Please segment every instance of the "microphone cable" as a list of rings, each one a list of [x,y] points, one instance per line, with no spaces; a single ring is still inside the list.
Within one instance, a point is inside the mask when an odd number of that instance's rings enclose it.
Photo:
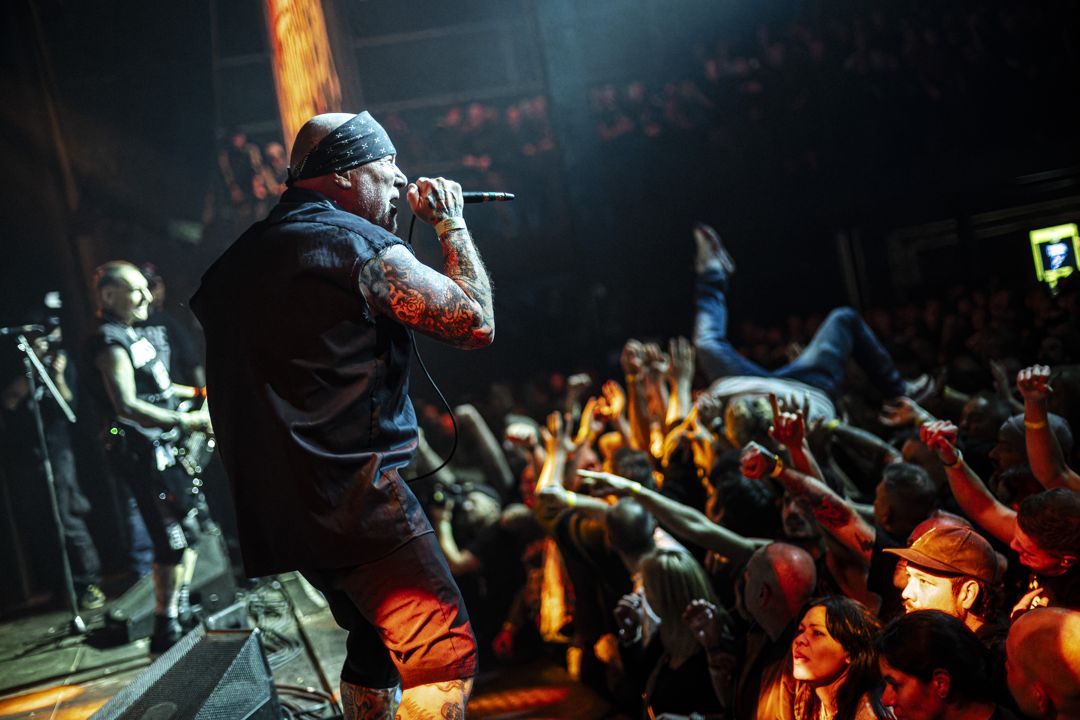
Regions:
[[[444,468],[453,457],[458,446],[459,436],[459,429],[455,414],[448,401],[428,370],[420,353],[413,330],[410,327],[407,331],[412,342],[414,353],[424,374],[439,398],[450,417],[453,429],[453,439],[451,448],[445,459],[435,469],[405,481],[410,484],[434,475]],[[412,237],[416,219],[415,213],[410,220],[407,242],[410,247],[412,246]]]

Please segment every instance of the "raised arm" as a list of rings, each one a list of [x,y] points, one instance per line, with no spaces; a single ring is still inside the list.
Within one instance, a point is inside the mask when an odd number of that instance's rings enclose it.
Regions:
[[[432,507],[429,511],[432,522],[435,527],[437,540],[445,556],[452,575],[457,576],[482,570],[484,563],[473,553],[467,549],[460,548],[453,534],[452,524],[453,510],[453,500],[447,500],[444,507]]]
[[[920,438],[925,445],[936,453],[945,466],[950,487],[959,506],[968,517],[1003,543],[1008,544],[1012,541],[1016,526],[1016,512],[997,500],[977,475],[966,465],[960,452],[956,447],[957,427],[948,421],[935,421],[921,426]]]
[[[514,478],[505,454],[498,440],[478,410],[472,404],[462,404],[455,409],[461,426],[462,436],[470,440],[479,452],[480,462],[489,484],[495,486],[503,498],[509,497],[514,488]]]
[[[615,380],[607,380],[602,387],[602,394],[598,400],[597,412],[611,423],[622,437],[624,443],[628,445],[631,443],[631,429],[623,413],[627,403],[625,394],[621,386]]]
[[[567,455],[564,418],[560,412],[556,411],[549,414],[547,420],[547,428],[541,430],[546,452],[545,458],[539,474],[535,489],[536,495],[548,488],[562,488],[564,471]]]
[[[627,395],[627,413],[630,432],[628,439],[632,448],[649,452],[651,431],[649,415],[644,387],[644,374],[645,370],[644,347],[637,339],[628,339],[619,358],[624,373]]]
[[[695,366],[695,356],[693,343],[684,337],[670,339],[669,346],[670,363],[667,373],[669,382],[671,387],[668,401],[665,427],[670,427],[684,418],[688,415],[692,406],[692,384]]]
[[[782,412],[777,397],[773,392],[769,395],[773,416],[773,423],[769,430],[770,436],[778,443],[787,448],[791,458],[793,468],[805,474],[824,481],[824,476],[807,442],[805,428],[805,413],[796,407],[793,412]]]
[[[876,531],[851,505],[818,479],[783,465],[782,461],[759,444],[751,442],[743,450],[741,457],[741,471],[746,477],[761,479],[767,474],[776,478],[786,490],[798,498],[810,509],[821,528],[862,562],[869,564],[876,535]]]
[[[634,497],[658,522],[675,535],[707,549],[729,557],[736,566],[741,566],[758,547],[768,544],[770,540],[746,538],[715,523],[698,510],[673,500],[642,486],[638,483],[614,474],[579,470],[578,474],[593,481],[590,491],[596,494]]]
[[[439,272],[421,263],[403,245],[392,245],[365,265],[360,274],[361,289],[370,305],[379,313],[392,317],[407,326],[439,340],[461,348],[479,348],[490,344],[494,337],[494,313],[490,279],[463,219],[460,184],[441,178],[419,178],[417,182],[409,185],[407,195],[411,207],[417,217],[436,227],[444,255],[443,270]]]
[[[1045,488],[1067,487],[1074,490],[1080,490],[1080,476],[1068,466],[1056,437],[1050,428],[1047,401],[1052,390],[1049,384],[1050,370],[1048,366],[1036,365],[1020,371],[1017,377],[1017,387],[1024,399],[1024,421],[1027,455],[1033,474]]]

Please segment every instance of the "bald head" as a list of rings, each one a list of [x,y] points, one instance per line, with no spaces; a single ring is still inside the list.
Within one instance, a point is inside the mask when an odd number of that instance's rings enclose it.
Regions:
[[[115,260],[104,263],[96,268],[92,279],[92,283],[97,291],[110,286],[119,284],[129,278],[133,277],[137,274],[142,275],[138,267],[131,262],[119,260]]]
[[[336,128],[355,117],[355,114],[343,113],[327,113],[312,117],[301,128],[298,132],[293,145],[290,157],[290,166],[296,168],[307,154],[325,137]]]
[[[1024,714],[1032,717],[1049,718],[1080,717],[1080,612],[1063,608],[1038,608],[1025,613],[1010,628],[1006,649],[1009,688]]]
[[[813,595],[816,584],[816,570],[813,558],[808,552],[798,547],[783,543],[772,543],[757,550],[751,557],[746,567],[744,604],[747,611],[774,640],[782,634],[785,627],[797,617],[805,605]]]

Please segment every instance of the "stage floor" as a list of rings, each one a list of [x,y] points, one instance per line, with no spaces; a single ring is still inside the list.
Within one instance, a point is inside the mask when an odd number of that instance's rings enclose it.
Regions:
[[[0,624],[0,719],[29,718],[59,720],[78,720],[88,718],[150,665],[147,639],[118,645],[106,641],[104,609],[87,613],[82,616],[88,627],[86,634],[69,633],[70,614],[62,612],[43,612]],[[344,655],[345,633],[337,627],[318,595],[311,595],[294,576],[284,576],[285,583],[264,586],[242,594],[249,624],[259,627],[281,701],[295,711],[313,710],[307,717],[331,718],[337,715],[316,696],[324,691],[323,677],[337,693],[337,678]],[[554,662],[541,660],[521,667],[484,667],[468,709],[468,718],[579,718],[585,720],[609,717],[609,708],[603,700],[570,678],[562,667]],[[285,599],[291,600],[296,613],[295,619]]]

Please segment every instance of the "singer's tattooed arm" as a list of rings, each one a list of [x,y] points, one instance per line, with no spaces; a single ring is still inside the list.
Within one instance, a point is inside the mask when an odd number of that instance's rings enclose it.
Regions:
[[[367,263],[360,273],[360,286],[369,304],[376,313],[387,315],[420,332],[458,347],[477,348],[490,344],[494,336],[494,319],[491,284],[487,272],[466,230],[450,232],[444,240],[444,272],[440,273],[418,261],[403,245],[391,246]]]

